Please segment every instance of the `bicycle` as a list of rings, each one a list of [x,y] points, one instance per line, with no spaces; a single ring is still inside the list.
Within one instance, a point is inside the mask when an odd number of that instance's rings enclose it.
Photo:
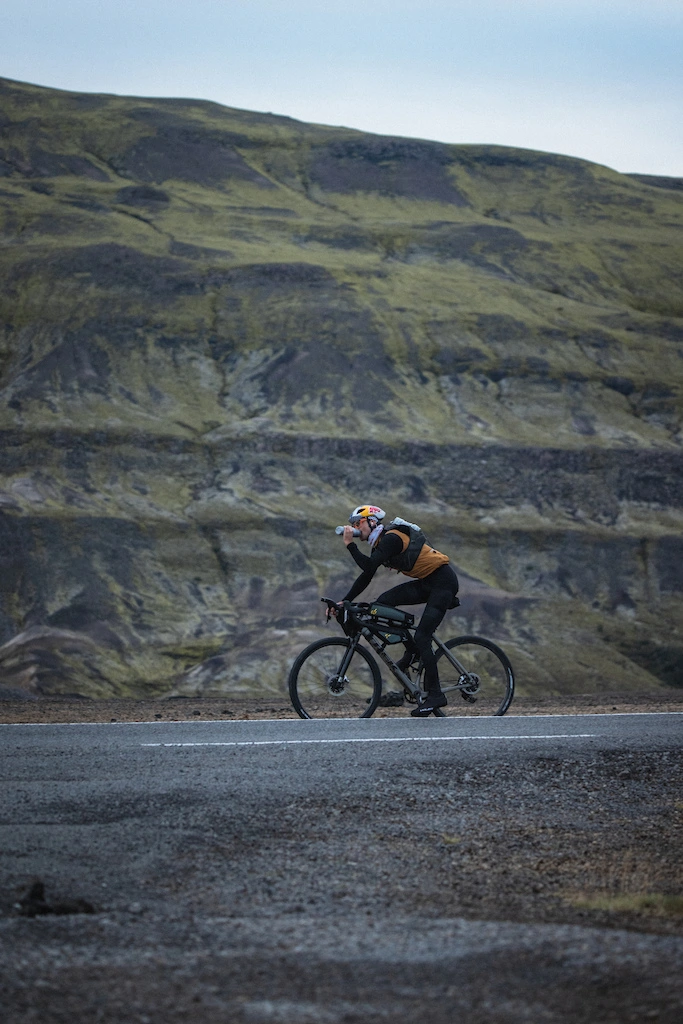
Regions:
[[[413,614],[400,609],[376,604],[344,602],[340,607],[331,599],[321,598],[327,605],[327,621],[335,614],[345,636],[317,640],[303,650],[293,664],[288,681],[290,699],[299,716],[304,719],[349,717],[370,718],[378,706],[382,691],[381,671],[372,652],[360,644],[363,639],[399,682],[405,700],[415,705],[424,693],[423,682],[424,668],[416,657],[407,671],[402,671],[385,649],[389,646],[411,640],[415,631]],[[460,636],[443,642],[435,636],[433,640],[442,690],[450,698],[447,706],[434,712],[437,717],[456,715],[465,711],[479,715],[503,716],[509,708],[514,694],[514,673],[507,655],[493,642],[479,636]]]

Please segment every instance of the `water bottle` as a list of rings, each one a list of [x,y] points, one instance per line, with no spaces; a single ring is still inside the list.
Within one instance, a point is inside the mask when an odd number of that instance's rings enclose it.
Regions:
[[[400,526],[400,525],[408,527],[414,531],[420,531],[421,528],[418,525],[405,520],[400,517],[395,517],[389,525],[389,529],[393,526]]]
[[[335,534],[339,535],[343,534],[345,527],[343,526],[337,526],[335,529]],[[353,532],[353,537],[360,537],[361,535],[360,531],[354,527]]]

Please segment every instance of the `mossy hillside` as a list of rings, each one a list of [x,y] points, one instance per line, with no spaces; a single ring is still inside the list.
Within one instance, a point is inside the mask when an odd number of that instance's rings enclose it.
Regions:
[[[391,286],[402,295],[402,311],[392,310],[386,282],[359,281],[355,288],[329,285],[322,297],[327,309],[333,308],[336,324],[316,353],[305,347],[298,360],[316,371],[299,396],[299,374],[291,374],[296,386],[280,395],[265,394],[262,383],[277,361],[296,359],[292,352],[296,338],[313,347],[316,328],[324,332],[326,323],[306,316],[306,304],[287,299],[285,286],[264,311],[258,292],[245,297],[238,312],[223,308],[220,292],[174,300],[171,309],[158,308],[151,330],[141,296],[102,295],[75,279],[65,288],[61,280],[48,281],[38,267],[17,301],[17,324],[12,333],[12,347],[26,338],[22,373],[15,376],[14,389],[34,406],[28,414],[48,425],[63,422],[73,402],[75,422],[148,427],[155,419],[165,432],[179,426],[203,433],[223,423],[238,423],[261,413],[272,426],[287,427],[292,418],[316,433],[344,433],[351,410],[371,436],[390,436],[403,428],[426,440],[447,429],[449,440],[469,435],[531,443],[551,430],[561,444],[629,442],[663,444],[679,432],[678,342],[646,333],[672,327],[631,316],[626,328],[566,330],[566,309],[543,316],[547,302],[525,304],[505,286],[473,285],[474,271],[399,267]],[[113,396],[95,369],[74,388],[61,388],[48,405],[26,385],[55,348],[68,347],[84,331],[98,354],[106,347],[106,358],[120,386]],[[355,394],[365,369],[375,373],[382,408],[359,409]],[[487,313],[470,314],[455,298],[443,314],[448,287],[474,296]],[[112,347],[108,317],[118,315],[117,344]],[[316,359],[331,366],[326,379],[318,380]],[[441,309],[425,323],[424,303]],[[578,318],[592,312],[576,302]],[[280,327],[291,345],[278,344]],[[545,397],[550,389],[557,397],[549,407]],[[367,311],[372,296],[379,309]],[[416,391],[426,399],[416,404]]]
[[[7,577],[4,637],[47,628],[53,639],[27,637],[24,664],[37,687],[101,693],[281,685],[286,661],[315,626],[320,589],[346,587],[350,566],[326,532],[365,490],[379,488],[388,507],[417,519],[451,552],[471,591],[467,620],[514,645],[530,686],[594,686],[601,676],[638,686],[671,682],[677,670],[676,577],[662,568],[680,525],[680,496],[673,485],[680,446],[680,195],[578,160],[493,147],[447,147],[417,140],[386,139],[192,102],[79,96],[5,82],[3,161],[3,423],[8,430],[1,500],[31,572]],[[63,654],[54,633],[67,627],[92,641],[91,654]],[[605,454],[590,469],[571,460],[586,448]],[[649,630],[655,638],[654,675],[641,646]],[[534,452],[538,473],[517,461],[515,450]],[[368,440],[384,455],[366,467]],[[468,453],[451,470],[452,450]],[[510,489],[510,467],[522,483]],[[599,564],[598,582],[585,569]],[[258,670],[267,654],[272,672]],[[351,435],[357,444],[331,444]]]
[[[13,502],[2,549],[14,553],[15,566],[5,563],[6,612],[53,629],[77,631],[106,647],[106,668],[98,661],[99,679],[92,670],[93,655],[77,673],[72,650],[66,666],[35,658],[36,637],[27,636],[24,655],[5,676],[16,684],[29,678],[44,692],[61,692],[57,684],[90,694],[237,691],[254,687],[279,690],[288,661],[310,637],[321,634],[319,594],[343,594],[354,573],[333,532],[341,507],[354,503],[354,487],[379,487],[392,507],[423,523],[434,543],[451,553],[462,580],[463,607],[451,621],[451,631],[479,631],[499,638],[514,654],[524,692],[584,692],[606,678],[637,690],[676,680],[682,651],[676,641],[682,583],[676,482],[666,471],[676,463],[643,454],[655,507],[673,506],[660,520],[637,492],[644,471],[629,453],[602,454],[574,466],[563,465],[560,451],[550,478],[540,466],[548,451],[515,456],[514,449],[458,448],[450,452],[414,447],[410,466],[402,449],[381,448],[366,454],[360,477],[353,467],[354,442],[312,441],[291,436],[243,438],[217,444],[170,441],[154,445],[144,436],[126,446],[105,435],[92,439],[75,466],[73,437],[32,438],[16,456],[21,475],[5,473],[9,486],[1,497]],[[654,644],[657,672],[649,672],[642,645]],[[386,576],[374,584],[374,594],[392,583]],[[5,438],[5,459],[18,439]],[[264,675],[260,661],[267,657],[273,672]],[[617,499],[619,489],[633,500]]]
[[[42,251],[52,222],[55,271],[59,269],[65,232],[75,245],[101,238],[157,258],[148,275],[163,293],[163,277],[176,277],[176,289],[196,294],[175,300],[155,326],[179,342],[185,336],[193,347],[217,325],[229,336],[232,359],[250,372],[256,349],[262,370],[292,342],[302,346],[301,317],[311,300],[286,284],[286,319],[277,295],[268,296],[276,331],[271,331],[258,286],[243,279],[240,315],[225,315],[225,298],[234,296],[235,281],[221,281],[220,268],[265,262],[316,264],[333,276],[324,303],[335,310],[336,331],[316,322],[315,343],[348,351],[353,335],[385,356],[398,386],[415,387],[415,373],[432,375],[437,403],[447,421],[463,400],[452,391],[452,365],[467,376],[466,392],[477,391],[476,373],[532,381],[569,381],[578,392],[576,376],[601,385],[615,366],[635,373],[633,394],[652,389],[643,369],[653,354],[669,380],[677,378],[677,348],[647,334],[662,327],[645,316],[605,326],[605,297],[632,310],[642,290],[655,309],[676,305],[680,297],[676,228],[680,226],[680,198],[586,163],[547,155],[471,147],[436,147],[435,154],[450,156],[443,173],[462,181],[458,203],[440,203],[420,197],[333,193],[314,153],[335,137],[333,132],[254,116],[253,135],[243,136],[247,116],[202,104],[162,104],[163,111],[145,102],[102,97],[87,110],[75,107],[47,125],[34,96],[35,116],[25,118],[24,158],[35,148],[36,116],[43,117],[43,144],[67,149],[96,153],[98,173],[109,180],[79,182],[78,195],[25,196],[21,214],[12,206],[18,234],[28,242],[35,231]],[[160,198],[124,196],[134,207],[112,201],[133,190],[111,171],[122,153],[136,163],[136,147],[170,126],[181,139],[218,131],[240,144],[259,182],[242,175],[221,189],[164,178],[163,189],[146,186]],[[15,321],[35,324],[36,314],[82,329],[106,298],[89,280],[88,261],[104,254],[84,251],[82,267],[45,281],[44,267],[32,267],[18,297]],[[526,444],[530,426],[519,410],[529,405],[527,394],[502,398],[512,412],[497,429],[464,402],[465,429],[508,438],[516,426]],[[387,177],[402,152],[397,139],[388,154],[375,154],[359,133],[340,133],[356,145],[355,162]],[[118,295],[106,294],[107,312],[144,320],[150,296],[136,297],[131,280],[115,282]],[[320,388],[296,412],[323,429],[345,430],[345,419],[316,409]],[[194,245],[192,271],[168,259],[169,249]],[[309,199],[310,166],[318,171],[320,198]],[[603,387],[577,402],[604,408]],[[619,424],[624,405],[617,392],[610,411]],[[582,432],[568,428],[565,443],[584,443]],[[23,90],[21,113],[33,112],[30,90]],[[514,228],[494,222],[491,213],[521,222]],[[531,430],[562,427],[556,422],[531,424]],[[423,171],[430,149],[412,160]],[[677,398],[677,393],[654,400],[658,407]],[[289,155],[289,172],[282,171],[283,152]],[[282,420],[270,396],[271,417]],[[191,416],[189,423],[200,430],[204,421]],[[497,194],[504,211],[489,206]],[[22,130],[12,140],[21,151]],[[286,187],[273,179],[279,168]],[[619,425],[616,436],[632,436]]]
[[[669,380],[675,379],[679,360],[675,342],[668,347],[662,339],[642,337],[662,326],[646,317],[610,326],[606,331],[604,302],[590,301],[590,292],[616,291],[610,274],[597,273],[603,260],[604,226],[599,224],[600,242],[593,248],[586,244],[586,226],[580,244],[541,227],[547,235],[554,235],[555,249],[561,250],[554,263],[546,250],[554,246],[519,232],[493,227],[494,236],[477,239],[470,229],[483,228],[472,206],[448,205],[446,228],[464,227],[471,233],[457,241],[460,250],[449,254],[454,239],[444,237],[444,222],[437,222],[437,239],[426,245],[424,226],[437,204],[414,199],[411,222],[396,225],[383,220],[373,237],[373,198],[357,197],[357,219],[362,223],[350,240],[370,239],[365,252],[361,243],[351,255],[346,224],[339,230],[337,209],[294,195],[300,206],[307,206],[306,224],[292,223],[292,218],[278,220],[269,214],[264,223],[264,207],[244,205],[235,210],[234,194],[215,202],[216,189],[179,188],[180,209],[175,202],[147,202],[156,208],[107,217],[106,238],[135,251],[144,245],[148,284],[157,285],[166,309],[157,310],[156,331],[175,341],[176,350],[184,339],[193,351],[194,369],[207,366],[197,343],[217,327],[219,335],[227,335],[233,381],[241,383],[239,369],[257,391],[260,376],[286,351],[288,340],[301,347],[317,342],[338,358],[337,370],[355,379],[353,359],[370,344],[387,379],[385,394],[396,406],[384,427],[384,434],[401,427],[401,402],[393,402],[394,393],[402,399],[416,384],[434,383],[429,399],[421,404],[442,417],[440,420],[482,437],[514,437],[516,431],[525,444],[534,430],[564,430],[563,442],[583,444],[587,428],[608,441],[640,435],[643,425],[637,424],[635,430],[628,430],[637,400],[616,390],[607,396],[615,367],[636,375],[616,385],[646,395],[659,414],[676,407],[677,393],[652,395],[652,384],[642,371],[653,354]],[[140,320],[144,321],[149,298],[136,296],[134,274],[113,283],[117,294],[91,283],[90,261],[106,258],[104,252],[83,248],[81,268],[70,265],[59,275],[63,246],[60,241],[52,257],[53,279],[45,279],[45,266],[22,267],[24,279],[16,301],[17,327],[25,320],[35,326],[36,316],[95,334],[93,312],[105,304],[109,318],[113,312],[137,325],[136,355],[140,352]],[[230,265],[250,265],[266,258],[270,262],[301,264],[302,248],[310,261],[313,250],[317,266],[330,272],[324,308],[334,312],[329,326],[315,318],[315,338],[302,337],[302,315],[310,308],[311,294],[299,295],[303,308],[298,308],[292,280],[268,296],[264,309],[262,289],[244,274],[242,282],[221,278],[220,268],[205,271],[196,266],[199,261],[214,265],[223,257]],[[521,412],[534,404],[532,394],[550,380],[572,394],[569,404],[588,407],[587,418],[579,421],[578,431],[566,411],[558,418],[555,407],[550,421],[530,422]],[[321,398],[326,397],[317,374],[313,396],[306,394],[295,412],[310,428],[344,431],[349,408],[320,410]],[[541,268],[556,290],[562,283],[563,263],[569,275],[576,278],[581,246],[597,269],[585,267],[584,281],[574,284],[581,301],[564,297],[559,309],[556,292],[537,287],[539,281],[516,280],[508,265],[517,260],[517,278],[537,277]],[[188,222],[205,243],[230,239],[232,251],[208,253],[197,246],[191,271],[186,261],[168,259],[169,248],[194,244],[175,240],[188,237]],[[70,218],[54,218],[60,237],[71,222],[72,232],[90,241],[99,234],[95,222],[104,215],[82,210]],[[196,430],[215,420],[215,380],[209,380],[208,418],[196,418],[204,402],[203,388],[190,388],[194,399],[190,417],[180,417]],[[491,408],[489,395],[477,395],[491,378],[499,385],[502,424],[491,424],[476,409],[482,402]],[[652,296],[647,273],[666,279],[650,251],[631,272]],[[31,202],[16,228],[21,236],[29,235],[51,215],[36,214]],[[262,201],[264,187],[249,181],[239,181],[240,200]],[[265,401],[271,419],[281,422],[290,415],[291,395],[285,395],[286,410],[279,409],[270,394]],[[662,191],[628,182],[610,198],[622,216],[621,193],[644,188],[658,198]],[[205,350],[209,363],[225,361],[225,346],[219,341]],[[324,242],[308,240],[312,226],[336,227]],[[443,425],[430,417],[421,429],[425,437]],[[125,409],[126,418],[149,417],[149,410]],[[375,417],[364,416],[364,424],[375,435],[380,429]],[[241,292],[240,309],[225,311],[226,303],[234,306],[235,284]],[[453,377],[465,373],[467,387],[454,389]],[[127,384],[135,384],[141,368],[130,366]],[[511,256],[505,235],[501,241],[499,231],[516,236]],[[653,243],[641,227],[638,247]],[[159,358],[147,367],[148,376],[159,372]],[[535,254],[525,251],[532,242],[546,247]],[[235,419],[255,411],[236,406]],[[338,371],[327,390],[339,391]],[[54,208],[54,196],[37,198]],[[100,422],[102,411],[95,401],[94,418]],[[407,200],[396,200],[405,218]],[[598,168],[611,181],[622,177]],[[536,258],[535,275],[524,268]],[[105,182],[92,183],[95,191],[103,192]],[[583,204],[575,202],[577,217],[583,214]],[[83,422],[84,411],[79,400],[78,421]],[[186,292],[170,301],[168,292]],[[622,267],[625,261],[621,250],[616,258]],[[385,208],[389,201],[379,198],[376,204]],[[576,223],[564,234],[576,234]],[[514,342],[515,356],[510,355],[510,342]],[[169,375],[177,380],[176,365]],[[317,220],[311,225],[311,207]],[[43,246],[45,231],[38,231]],[[168,423],[167,408],[161,416]]]

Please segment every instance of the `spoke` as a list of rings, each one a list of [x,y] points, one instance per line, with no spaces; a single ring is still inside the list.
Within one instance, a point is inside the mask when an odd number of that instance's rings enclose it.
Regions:
[[[512,675],[504,655],[493,646],[488,647],[485,642],[472,638],[464,642],[458,643],[451,649],[454,657],[462,667],[462,672],[453,665],[444,653],[440,652],[438,663],[441,685],[448,698],[448,706],[443,710],[446,715],[474,714],[479,715],[494,715],[504,713],[508,705],[512,689]]]
[[[296,708],[298,701],[305,714],[311,717],[360,717],[374,711],[375,696],[380,684],[375,675],[369,656],[366,652],[355,650],[343,674],[339,672],[348,650],[348,642],[341,639],[327,642],[323,645],[313,645],[301,660],[290,687]]]

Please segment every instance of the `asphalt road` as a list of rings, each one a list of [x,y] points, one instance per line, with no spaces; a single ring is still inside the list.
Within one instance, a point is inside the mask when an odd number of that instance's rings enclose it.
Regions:
[[[414,744],[475,741],[484,743],[487,756],[495,756],[500,743],[515,741],[518,756],[538,753],[539,744],[563,741],[579,748],[587,744],[598,750],[627,745],[633,749],[683,743],[683,713],[643,714],[624,715],[538,716],[523,717],[438,719],[433,717],[418,721],[408,717],[399,719],[371,719],[220,721],[47,725],[0,725],[3,758],[13,749],[27,752],[60,749],[66,754],[100,751],[131,751],[169,745],[202,746],[270,745],[275,746],[358,744],[379,751],[375,744],[397,743]],[[407,746],[401,746],[391,758],[403,762],[408,753]],[[382,746],[380,756],[384,761],[388,749]]]
[[[683,715],[682,714],[308,722],[297,720],[89,725],[0,725],[1,814],[0,819],[0,932],[6,969],[0,993],[0,1009],[6,1022],[33,1020],[327,1022],[363,1020],[505,1022],[647,1020],[679,1023],[683,1010],[683,938],[651,920],[592,915],[571,908],[543,864],[577,861],[572,883],[604,864],[611,835],[618,849],[608,864],[625,866],[643,834],[672,858],[667,829],[683,767]],[[86,899],[96,913],[22,917],[16,904],[34,879],[45,882],[47,901]]]

